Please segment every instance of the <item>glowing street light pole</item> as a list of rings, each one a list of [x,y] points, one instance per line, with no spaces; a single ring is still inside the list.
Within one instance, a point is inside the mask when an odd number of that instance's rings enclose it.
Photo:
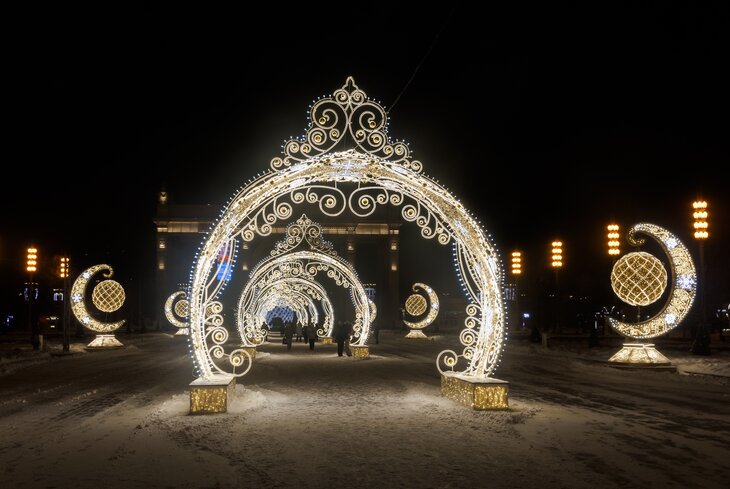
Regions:
[[[693,211],[693,218],[694,238],[698,241],[699,253],[699,271],[697,275],[698,279],[699,297],[699,304],[701,315],[701,320],[696,332],[692,348],[692,353],[698,355],[710,355],[709,337],[707,329],[707,318],[705,304],[705,289],[707,284],[704,261],[704,241],[709,237],[708,212],[708,203],[703,200],[699,200],[692,203]]]
[[[511,252],[511,271],[515,281],[515,310],[516,322],[518,329],[521,324],[521,319],[519,303],[520,292],[519,289],[519,278],[522,273],[522,263],[521,252],[517,251]]]
[[[63,305],[62,303],[63,311],[62,321],[63,329],[63,352],[70,352],[70,330],[69,312],[68,281],[70,273],[70,261],[68,257],[61,257],[58,271],[60,279],[63,279]]]
[[[33,318],[33,307],[34,291],[33,274],[37,271],[38,255],[38,249],[31,245],[27,250],[26,261],[26,270],[29,274],[28,297],[28,328],[31,334],[31,342],[34,350],[39,349],[40,345],[38,334],[35,328]]]
[[[555,271],[555,327],[556,331],[560,329],[560,299],[559,276],[559,271],[563,264],[563,251],[562,247],[563,245],[562,241],[556,241],[551,242],[551,251],[552,252],[551,259],[551,265]]]
[[[614,258],[620,254],[620,243],[619,239],[620,237],[618,224],[609,224],[607,227],[608,232],[607,236],[608,240],[607,244],[608,246],[608,255]]]

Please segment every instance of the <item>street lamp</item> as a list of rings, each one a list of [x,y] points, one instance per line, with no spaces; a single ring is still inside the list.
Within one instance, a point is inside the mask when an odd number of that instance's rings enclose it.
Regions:
[[[559,331],[560,325],[560,299],[559,276],[559,271],[563,264],[563,242],[556,240],[551,242],[551,265],[555,272],[555,329]]]
[[[608,254],[613,257],[614,257],[620,254],[620,243],[619,239],[620,237],[618,224],[609,224],[607,227],[608,232],[607,236],[608,240]]]
[[[519,298],[520,294],[519,287],[519,277],[522,272],[522,263],[521,252],[517,251],[511,252],[511,272],[514,277],[515,281],[515,287],[514,291],[515,295],[515,311],[516,323],[518,327],[521,325],[521,318],[519,304]]]
[[[36,328],[33,319],[33,309],[34,289],[33,274],[37,271],[38,261],[38,249],[34,246],[27,247],[26,262],[26,270],[29,274],[28,297],[28,328],[31,333],[31,343],[34,350],[38,350],[40,346],[39,333]]]
[[[63,305],[62,303],[63,311],[62,319],[63,329],[63,351],[67,353],[70,351],[70,338],[69,313],[68,282],[70,274],[70,259],[67,257],[61,257],[60,259],[58,271],[59,276],[63,281]]]
[[[700,325],[697,329],[692,347],[692,353],[698,355],[710,355],[710,341],[706,325],[707,321],[705,302],[705,290],[707,283],[705,275],[704,256],[704,241],[709,237],[708,212],[708,205],[706,201],[702,200],[698,200],[692,203],[693,211],[693,220],[694,237],[698,241],[699,253],[699,271],[697,275],[697,279],[699,292],[699,304],[701,315]]]

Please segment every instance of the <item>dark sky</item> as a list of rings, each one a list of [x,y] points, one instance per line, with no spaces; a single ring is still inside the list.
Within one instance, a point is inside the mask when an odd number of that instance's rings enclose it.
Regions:
[[[532,267],[542,267],[548,241],[559,236],[566,242],[567,263],[586,263],[605,258],[603,233],[608,220],[616,219],[625,226],[643,220],[666,226],[689,241],[690,202],[700,194],[710,202],[712,240],[707,245],[727,296],[729,234],[728,163],[730,159],[728,52],[730,24],[721,4],[651,5],[554,6],[472,7],[449,2],[437,7],[364,4],[317,7],[307,4],[293,11],[273,4],[266,13],[214,11],[69,11],[17,16],[21,34],[13,39],[4,62],[6,134],[0,239],[0,266],[4,277],[16,275],[25,244],[35,241],[48,256],[65,249],[86,259],[141,264],[150,250],[151,222],[156,192],[164,183],[176,202],[221,204],[251,175],[265,170],[285,138],[303,133],[307,105],[318,96],[333,92],[350,74],[369,95],[389,107],[420,66],[391,113],[391,136],[408,141],[428,174],[440,180],[473,210],[505,251],[517,246],[529,251]]]

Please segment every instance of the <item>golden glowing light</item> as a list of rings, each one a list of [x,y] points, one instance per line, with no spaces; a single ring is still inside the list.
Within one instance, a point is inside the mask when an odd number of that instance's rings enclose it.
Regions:
[[[612,256],[620,255],[620,240],[619,225],[615,224],[609,224],[607,227],[608,232],[607,236],[608,240],[608,254]]]
[[[693,204],[694,213],[693,214],[694,221],[693,226],[694,230],[694,237],[699,240],[703,240],[709,238],[709,226],[707,220],[709,215],[707,210],[708,206],[707,201],[695,201]]]
[[[513,275],[518,275],[522,273],[522,263],[521,252],[516,251],[511,253],[511,270]]]
[[[95,286],[92,293],[92,302],[100,311],[108,313],[114,312],[121,308],[125,300],[125,293],[123,287],[117,282],[113,280],[104,280]]]
[[[405,305],[405,309],[408,314],[415,316],[419,316],[425,312],[427,308],[427,303],[425,298],[421,296],[416,294],[411,294],[406,300]]]
[[[552,260],[550,265],[554,268],[559,268],[563,266],[563,247],[562,249],[563,243],[560,241],[553,241],[551,244],[552,248],[551,251],[552,253],[551,258]]]
[[[37,271],[37,264],[38,252],[37,248],[33,247],[29,247],[27,250],[26,265],[26,271],[32,273]]]
[[[460,369],[467,375],[491,375],[497,366],[504,344],[505,313],[502,289],[503,275],[498,252],[485,231],[459,200],[435,180],[421,173],[423,164],[412,158],[408,144],[389,139],[388,116],[383,106],[368,98],[351,77],[329,97],[320,98],[310,108],[310,125],[303,136],[286,141],[281,155],[272,159],[269,171],[256,177],[234,195],[225,206],[218,221],[212,226],[191,270],[190,309],[191,342],[195,366],[203,379],[222,371],[221,361],[234,358],[224,349],[227,332],[223,326],[222,305],[219,298],[226,281],[215,278],[215,266],[218,250],[232,242],[250,242],[258,236],[269,236],[276,222],[290,219],[295,206],[314,206],[326,217],[340,216],[347,212],[359,219],[366,218],[385,205],[399,208],[404,221],[417,225],[422,238],[434,239],[441,245],[453,244],[457,272],[469,301],[465,326],[459,338],[463,347],[459,353],[448,349],[437,356],[437,368]],[[334,258],[328,255],[315,259],[306,251],[292,261],[302,264],[289,267],[298,272],[332,274],[351,284],[345,273],[337,271]],[[356,309],[363,316],[353,344],[365,346],[370,326],[367,299]],[[274,266],[282,273],[285,265],[283,261]]]
[[[65,278],[69,277],[69,271],[70,261],[68,257],[61,257],[60,260],[58,272],[60,278]]]

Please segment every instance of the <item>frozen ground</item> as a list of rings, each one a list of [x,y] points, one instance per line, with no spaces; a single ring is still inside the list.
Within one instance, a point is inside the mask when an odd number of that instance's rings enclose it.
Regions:
[[[31,362],[0,375],[0,487],[7,488],[41,487],[74,488],[271,488],[372,487],[393,488],[520,487],[551,488],[728,487],[730,475],[730,378],[721,376],[730,360],[727,352],[704,358],[664,351],[673,361],[715,371],[716,375],[616,370],[594,360],[608,350],[583,355],[545,349],[513,341],[496,376],[509,381],[511,410],[504,412],[474,412],[439,396],[439,378],[433,362],[438,351],[454,345],[455,338],[441,337],[433,341],[409,340],[384,331],[379,345],[372,345],[373,359],[362,361],[336,356],[335,347],[318,344],[313,353],[298,343],[288,354],[280,344],[270,344],[237,389],[231,413],[189,417],[187,387],[192,378],[185,341],[164,334],[132,339],[126,350],[77,354],[68,358],[48,357],[42,362]]]

